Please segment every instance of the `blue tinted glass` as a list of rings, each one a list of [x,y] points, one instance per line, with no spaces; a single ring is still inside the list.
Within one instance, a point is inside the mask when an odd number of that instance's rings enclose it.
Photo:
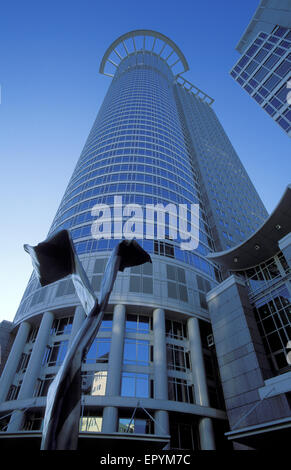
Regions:
[[[256,56],[253,58],[256,60],[259,62],[260,62],[264,59],[268,52],[265,50],[260,50]]]
[[[272,69],[273,65],[279,60],[279,57],[273,54],[274,55],[272,55],[265,61],[264,66],[270,69]]]
[[[138,346],[137,351],[137,358],[139,362],[148,362],[149,358],[149,346],[148,342],[144,341],[143,342],[139,341],[137,345]]]
[[[288,72],[290,72],[290,63],[286,61],[279,65],[275,71],[280,77],[284,77],[287,73]]]
[[[249,73],[250,75],[258,66],[259,65],[255,62],[252,62],[246,67],[245,71]]]
[[[62,342],[61,342],[58,354],[57,362],[59,363],[63,362],[64,359],[68,348],[68,341],[64,341]]]
[[[270,91],[279,83],[280,79],[280,78],[274,75],[270,77],[264,83],[264,87],[265,87]]]
[[[124,346],[124,362],[131,361],[136,361],[136,345],[135,341],[132,341],[126,340]]]
[[[131,377],[123,377],[122,379],[121,396],[130,396],[134,397],[135,395],[135,380],[133,376]]]
[[[287,41],[284,40],[280,42],[279,45],[279,46],[283,47],[287,49],[290,48],[290,43],[291,42]]]
[[[97,357],[100,358],[104,357],[108,357],[110,350],[110,343],[109,341],[107,342],[104,341],[100,342],[98,350],[98,354]]]
[[[272,116],[275,114],[275,110],[269,105],[265,105],[267,106],[264,106],[264,108],[267,112],[269,114]]]
[[[267,42],[267,44],[266,42],[263,46],[263,48],[269,50],[273,48],[273,44]]]
[[[275,53],[281,56],[285,54],[285,50],[281,48],[276,48],[274,51]]]
[[[252,45],[246,52],[247,55],[251,57],[256,52],[258,48],[258,46]]]
[[[145,397],[145,398],[149,396],[149,379],[147,375],[143,374],[138,374],[136,382],[136,396],[139,397]]]
[[[262,87],[258,90],[261,95],[265,97],[269,94],[269,91],[266,89]]]
[[[273,44],[277,43],[280,39],[279,37],[271,36],[270,35],[269,41],[273,43]]]
[[[279,36],[280,37],[282,37],[284,35],[287,30],[286,28],[280,27],[272,34]]]
[[[268,73],[268,69],[264,68],[266,67],[261,67],[258,71],[254,76],[254,80],[255,79],[260,82],[266,75]]]
[[[249,83],[251,86],[256,87],[258,84],[258,82],[252,78],[249,82]]]
[[[287,94],[289,90],[288,91],[287,87],[285,83],[276,93],[276,97],[277,97],[284,103],[286,102],[287,98]]]
[[[280,118],[278,119],[277,120],[278,123],[284,130],[288,130],[289,126],[289,124],[285,119],[281,118]]]
[[[281,108],[282,107],[282,103],[275,97],[273,98],[272,98],[270,102],[277,110]]]

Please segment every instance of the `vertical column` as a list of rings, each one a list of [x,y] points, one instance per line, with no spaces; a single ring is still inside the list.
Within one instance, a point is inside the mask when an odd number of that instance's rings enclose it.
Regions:
[[[119,304],[114,307],[114,311],[111,344],[109,358],[106,389],[106,396],[120,396],[121,375],[123,359],[124,338],[125,324],[125,312],[126,314],[125,306]],[[117,432],[118,416],[118,408],[110,406],[103,408],[102,432],[106,433]]]
[[[203,406],[209,406],[209,402],[207,384],[203,356],[202,346],[199,325],[199,320],[193,317],[188,319],[188,331],[190,351],[192,367],[192,373],[195,390],[196,403]],[[200,441],[202,450],[214,450],[215,448],[214,436],[212,423],[210,418],[205,417],[200,420],[199,427]]]
[[[12,347],[5,366],[0,379],[0,403],[6,400],[7,395],[12,382],[15,375],[18,364],[30,331],[31,326],[28,322],[24,321],[20,325]]]
[[[35,343],[33,347],[30,359],[23,380],[19,393],[18,400],[32,398],[35,385],[35,383],[40,371],[42,358],[47,344],[54,316],[51,312],[45,312],[43,315]],[[16,432],[21,429],[24,417],[24,412],[19,410],[13,413],[8,428],[8,432]]]
[[[165,314],[164,310],[159,308],[154,310],[153,315],[154,345],[154,379],[155,399],[168,400],[168,383],[167,364],[166,343],[165,320]],[[169,435],[169,421],[168,412],[164,410],[159,410],[155,412],[155,418],[156,424],[155,429],[155,433],[161,435]]]
[[[82,306],[77,306],[75,310],[73,324],[72,323],[72,328],[69,340],[68,349],[69,349],[76,335],[80,329],[86,317],[85,311],[84,310]]]

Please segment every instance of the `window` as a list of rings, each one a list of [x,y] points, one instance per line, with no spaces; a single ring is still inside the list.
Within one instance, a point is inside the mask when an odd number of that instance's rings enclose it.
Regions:
[[[251,293],[251,295],[255,294],[264,289],[269,285],[277,282],[280,277],[280,273],[278,269],[277,265],[273,257],[271,260],[256,267],[246,271],[247,283],[249,289]]]
[[[269,91],[273,90],[274,87],[279,83],[280,79],[280,78],[275,75],[272,75],[264,82],[263,86],[269,90]]]
[[[105,332],[113,330],[112,329],[113,319],[113,315],[111,314],[104,314],[103,319],[100,328],[99,332],[100,331]]]
[[[152,294],[153,292],[152,263],[145,263],[144,265],[136,266],[132,268],[131,267],[130,283],[129,292],[141,292],[147,294]]]
[[[176,449],[186,450],[190,450],[199,449],[199,435],[197,423],[193,420],[192,423],[182,422],[182,423],[177,421],[178,417],[170,415],[170,426],[171,444],[171,448]]]
[[[190,369],[190,366],[189,353],[184,351],[186,350],[183,347],[172,344],[167,344],[167,360],[168,368],[180,371],[186,372],[186,369]]]
[[[290,272],[290,268],[282,252],[278,255],[278,259],[285,272],[288,273]]]
[[[48,391],[49,387],[53,380],[55,376],[54,374],[48,374],[42,379],[37,379],[36,385],[34,391],[33,396],[38,397],[43,396],[47,396]]]
[[[177,339],[183,339],[187,337],[186,330],[186,325],[182,323],[177,321],[173,321],[166,319],[165,328],[166,332],[166,336],[171,337]]]
[[[84,360],[84,362],[88,364],[103,363],[107,363],[109,359],[111,340],[107,338],[97,338],[99,337],[95,338],[88,351]]]
[[[118,432],[124,433],[145,434],[153,434],[154,432],[154,428],[152,420],[150,418],[146,419],[136,418],[131,419],[129,418],[120,418],[119,421],[119,425]]]
[[[167,275],[168,283],[167,281],[168,293],[168,298],[178,299],[185,302],[188,302],[188,295],[186,283],[185,270],[179,267],[171,265],[167,265]]]
[[[124,396],[139,397],[143,397],[147,398],[150,396],[149,385],[149,378],[148,374],[133,373],[127,372],[123,372],[122,376],[121,395]]]
[[[94,267],[94,273],[98,273],[103,274],[105,270],[106,265],[108,258],[103,258],[101,259],[96,259]]]
[[[30,332],[27,342],[27,343],[32,342],[32,343],[35,342],[39,327],[38,329],[38,327],[34,327]]]
[[[82,392],[84,395],[99,396],[104,396],[106,391],[107,377],[107,371],[87,371],[82,373]]]
[[[67,351],[68,345],[68,341],[61,341],[53,344],[53,346],[48,346],[45,351],[42,363],[42,365],[48,364],[46,365],[50,366],[57,366],[61,365],[65,357]]]
[[[149,347],[149,341],[142,340],[128,339],[126,337],[124,345],[124,364],[131,364],[148,365],[150,360],[149,353],[150,348]]]
[[[271,116],[273,116],[276,112],[276,111],[273,107],[268,104],[267,104],[262,108]]]
[[[23,429],[24,431],[41,430],[43,422],[43,416],[41,412],[33,412],[35,413],[30,413],[26,415],[25,420],[23,427]]]
[[[247,67],[246,67],[245,71],[250,74],[258,67],[258,64],[256,62],[252,61],[252,63],[251,61]]]
[[[169,400],[171,400],[183,402],[194,403],[194,390],[193,385],[188,385],[186,380],[174,377],[169,377],[168,380],[168,396]]]
[[[6,399],[6,401],[15,400],[17,399],[22,383],[22,380],[20,380],[18,384],[19,385],[14,385],[14,384],[10,386]]]
[[[271,365],[272,369],[275,373],[282,373],[290,370],[290,365],[288,365],[286,357],[287,355],[287,344],[291,339],[291,309],[290,296],[287,287],[283,286],[274,290],[266,298],[266,296],[254,303],[254,311],[259,331],[261,335],[265,349]]]
[[[31,351],[27,352],[29,353],[22,353],[20,359],[16,372],[18,373],[19,372],[23,373],[26,371],[29,360],[31,355]]]
[[[208,308],[206,300],[206,294],[210,289],[211,291],[211,286],[210,282],[206,279],[202,278],[201,276],[197,275],[196,277],[197,281],[197,285],[199,290],[199,294],[200,306],[205,309],[207,309]]]
[[[264,66],[265,66],[271,70],[273,66],[279,59],[279,57],[273,54],[274,55],[272,55],[268,58],[264,64]]]
[[[91,281],[91,285],[94,291],[100,291],[102,279],[102,276],[100,275],[96,275],[94,276],[93,276]]]
[[[74,316],[69,316],[71,317],[64,317],[59,319],[55,319],[52,327],[51,334],[59,335],[66,334],[70,334],[72,329],[73,317]]]
[[[150,329],[150,317],[145,316],[141,315],[127,314],[126,321],[126,332],[131,333],[135,333],[148,334]]]
[[[171,244],[166,242],[155,240],[154,243],[154,253],[159,255],[166,256],[172,258],[174,258],[175,257],[174,252],[174,246]]]
[[[86,411],[86,415],[81,416],[80,421],[80,426],[79,428],[80,432],[101,432],[102,426],[102,416],[99,416],[99,415],[98,411],[94,412],[95,411],[88,411],[90,410]]]

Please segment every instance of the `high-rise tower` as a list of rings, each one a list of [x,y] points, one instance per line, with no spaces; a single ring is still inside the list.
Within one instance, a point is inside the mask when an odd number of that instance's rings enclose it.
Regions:
[[[291,137],[291,111],[290,107],[291,69],[291,4],[290,0],[261,0],[250,22],[236,47],[241,56],[232,69],[230,74],[236,81],[273,119],[287,134]]]
[[[220,282],[220,273],[215,264],[205,257],[214,249],[225,250],[244,240],[265,220],[267,213],[248,176],[211,107],[213,100],[182,76],[189,68],[182,51],[168,37],[153,31],[139,30],[122,35],[108,48],[101,62],[100,72],[112,78],[110,86],[64,195],[50,230],[50,235],[64,228],[70,230],[79,256],[97,294],[99,290],[105,263],[119,236],[97,240],[92,237],[92,225],[96,217],[93,207],[97,204],[105,204],[112,209],[118,197],[118,212],[122,214],[121,204],[137,204],[142,207],[152,204],[200,204],[199,247],[194,250],[182,249],[179,237],[171,239],[171,221],[166,217],[166,239],[146,238],[137,241],[151,254],[153,263],[119,273],[102,326],[83,363],[83,390],[80,445],[93,441],[85,436],[124,438],[124,431],[129,431],[127,439],[163,446],[170,437],[170,447],[212,449],[220,445],[220,431],[226,423],[206,301],[206,293]],[[3,428],[17,437],[20,430],[40,430],[48,386],[63,360],[68,345],[85,317],[69,279],[42,288],[32,274],[14,321],[15,340],[2,377],[0,390],[1,416],[14,412]]]

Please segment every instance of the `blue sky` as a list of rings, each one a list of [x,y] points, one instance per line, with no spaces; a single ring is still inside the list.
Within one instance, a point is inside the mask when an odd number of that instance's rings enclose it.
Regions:
[[[134,29],[154,29],[170,37],[182,50],[191,68],[185,77],[215,99],[213,106],[219,118],[269,212],[273,210],[290,180],[291,169],[290,140],[272,120],[229,76],[229,71],[239,56],[235,48],[258,4],[259,0],[199,0],[146,0],[106,0],[11,1],[1,6],[0,31],[0,61],[2,98],[0,108],[1,234],[0,319],[13,319],[31,271],[30,259],[23,249],[23,243],[36,244],[45,238],[66,186],[109,85],[110,79],[98,74],[99,65],[106,48],[120,35]]]

